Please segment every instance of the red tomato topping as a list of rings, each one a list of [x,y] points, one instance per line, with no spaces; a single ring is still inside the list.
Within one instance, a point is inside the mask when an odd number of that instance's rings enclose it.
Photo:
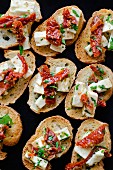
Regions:
[[[1,95],[7,90],[14,86],[16,82],[19,78],[23,77],[23,75],[27,73],[28,69],[28,66],[24,58],[24,57],[19,54],[18,55],[18,56],[22,63],[23,68],[22,73],[14,72],[14,70],[13,69],[9,69],[2,72],[1,75],[3,74],[5,78],[4,79],[3,81],[0,81],[0,95]]]
[[[54,18],[50,18],[50,20],[49,18],[47,22],[46,35],[46,39],[52,44],[58,46],[60,46],[62,42],[61,34],[60,30],[60,26],[59,25]]]
[[[42,80],[44,80],[50,77],[51,75],[50,74],[50,70],[47,65],[43,65],[39,67],[38,70],[42,78]]]
[[[86,148],[94,146],[102,142],[105,134],[105,130],[106,124],[104,124],[98,128],[90,133],[89,135],[77,142],[76,143],[77,146],[82,146],[80,147]]]
[[[98,76],[105,75],[106,74],[104,70],[101,68],[97,66],[91,65],[90,66],[90,67],[94,73]]]
[[[92,20],[91,27],[91,31],[90,42],[93,53],[95,58],[100,56],[102,52],[102,48],[101,43],[102,35],[103,21],[98,17],[100,16],[94,16]]]
[[[4,133],[9,127],[6,125],[4,125],[0,124],[0,140],[2,140],[6,137]]]
[[[98,103],[97,101],[98,106],[105,107],[106,107],[106,101],[102,100],[103,99],[98,99]]]
[[[71,25],[72,24],[76,25],[78,23],[75,17],[70,15],[70,13],[68,9],[64,9],[63,12],[63,20],[64,18],[63,25],[64,28],[69,28]]]
[[[89,77],[88,81],[88,85],[89,85],[94,82],[97,83],[98,81],[98,80],[95,75],[94,73]]]
[[[57,82],[62,80],[63,78],[67,77],[69,73],[69,69],[65,68],[59,72],[52,77],[49,78],[44,80],[44,87],[46,87]]]
[[[92,109],[93,109],[93,104],[90,102],[88,97],[87,94],[82,94],[81,96],[81,100],[86,107]]]

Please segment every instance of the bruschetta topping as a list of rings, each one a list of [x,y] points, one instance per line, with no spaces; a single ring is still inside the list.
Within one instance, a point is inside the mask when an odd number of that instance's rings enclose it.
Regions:
[[[9,127],[7,125],[0,124],[0,143],[6,136],[5,137],[5,132]]]
[[[104,124],[97,129],[93,131],[88,135],[84,138],[79,141],[76,142],[76,145],[79,146],[83,147],[84,148],[92,147],[102,142],[104,138],[105,132],[105,130],[106,124]]]
[[[90,42],[93,53],[93,54],[95,58],[100,56],[102,52],[102,48],[101,43],[102,36],[103,22],[100,18],[99,16],[94,16],[96,17],[93,17],[91,25],[91,31]]]

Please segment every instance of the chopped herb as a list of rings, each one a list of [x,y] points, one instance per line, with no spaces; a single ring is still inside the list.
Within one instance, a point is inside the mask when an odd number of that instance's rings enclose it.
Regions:
[[[46,134],[46,128],[44,128],[43,131],[44,134]]]
[[[96,37],[95,36],[91,36],[91,39],[96,40]]]
[[[76,32],[78,30],[78,26],[74,24],[71,24],[71,28],[75,30]]]
[[[0,16],[1,18],[3,14],[0,14]]]
[[[45,99],[45,95],[42,95],[42,98]]]
[[[113,25],[113,20],[111,20],[111,14],[109,15],[108,16],[106,20],[108,22],[112,25]]]
[[[48,96],[52,99],[54,99],[56,97],[54,96]]]
[[[75,13],[76,17],[79,17],[78,13],[73,9],[72,11],[74,15]]]
[[[91,97],[91,99],[94,103],[95,108],[97,105],[97,103],[95,99]]]
[[[92,48],[91,49],[90,47],[89,52],[92,52]]]
[[[110,41],[110,45],[109,50],[113,50],[113,38],[111,38]]]
[[[53,76],[56,74],[52,72],[50,74]]]
[[[66,32],[65,31],[63,27],[63,24],[60,24],[60,31],[62,34]]]
[[[92,90],[96,90],[97,88],[97,86],[91,86],[90,89]]]
[[[7,27],[5,23],[4,26],[5,29]]]
[[[106,85],[99,85],[99,88],[104,89],[108,89],[104,86]]]
[[[42,82],[46,83],[49,83],[49,80],[46,79]]]
[[[8,83],[8,80],[4,80],[4,84]]]
[[[44,156],[45,151],[43,147],[41,148],[39,148],[37,154],[38,152],[38,156],[43,158]]]
[[[104,70],[102,68],[98,67],[98,69],[101,74],[105,74]]]
[[[43,41],[43,38],[41,38],[40,41]]]
[[[77,91],[80,84],[77,84],[75,87],[75,88]]]
[[[0,124],[8,125],[12,125],[13,124],[12,120],[7,113],[6,115],[5,115],[2,117],[0,117]]]
[[[78,153],[77,156],[77,161],[79,162],[82,158]]]
[[[65,150],[65,146],[62,145],[61,148],[63,152]]]
[[[65,46],[66,44],[66,43],[65,39],[62,39],[62,42]]]
[[[56,145],[56,148],[58,148],[59,144],[57,141],[55,145]]]
[[[100,79],[103,80],[103,76],[100,76]]]
[[[97,49],[101,52],[102,52],[102,48],[101,48],[98,46],[96,46]]]
[[[71,108],[67,108],[67,110],[71,110]]]
[[[38,160],[36,165],[39,166],[40,166],[40,164],[41,160]]]
[[[101,150],[101,153],[104,153],[105,151],[106,150]]]
[[[51,88],[58,89],[58,87],[56,86],[48,86]]]
[[[53,140],[53,136],[49,136],[48,139],[48,140],[52,141]]]
[[[19,44],[20,55],[24,54],[23,53],[23,46],[20,46]]]
[[[91,114],[88,110],[84,110],[86,113]]]
[[[25,14],[21,17],[24,18],[25,18],[29,15]]]

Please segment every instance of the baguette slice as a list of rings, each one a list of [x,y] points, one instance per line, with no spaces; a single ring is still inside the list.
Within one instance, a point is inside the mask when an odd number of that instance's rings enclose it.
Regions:
[[[35,96],[33,91],[34,87],[32,86],[35,84],[37,77],[37,73],[31,80],[29,84],[29,98],[28,102],[27,102],[30,107],[30,109],[34,111],[35,113],[40,114],[40,112],[47,112],[54,109],[62,102],[65,97],[67,93],[65,92],[66,93],[62,92],[57,92],[56,99],[56,103],[48,107],[49,106],[45,106],[41,109],[38,108],[35,104]],[[45,64],[49,65],[50,66],[50,70],[51,72],[55,72],[56,67],[67,67],[70,71],[70,87],[72,87],[74,81],[77,68],[76,68],[75,64],[71,61],[67,59],[64,58],[60,59],[54,59],[49,57],[49,58],[46,59]]]
[[[32,76],[31,76],[26,79],[22,78],[18,80],[14,87],[9,90],[7,95],[5,95],[1,98],[3,99],[0,99],[0,104],[3,105],[7,105],[15,103],[18,98],[22,95],[27,87],[28,84]],[[23,52],[23,56],[24,56],[26,61],[28,65],[32,72],[33,71],[34,73],[35,69],[35,57],[32,52],[31,52],[27,50]],[[5,55],[4,55],[6,59],[10,59],[16,56],[19,51],[6,50],[5,53]],[[0,65],[1,66],[2,66],[2,62]],[[8,62],[10,61],[6,61],[4,62]]]
[[[87,45],[87,42],[90,42],[90,36],[91,32],[90,29],[90,25],[92,21],[92,19],[93,17],[101,14],[103,16],[105,16],[109,14],[113,15],[113,11],[112,10],[102,9],[101,10],[94,12],[92,16],[88,21],[86,27],[81,34],[76,42],[75,47],[75,52],[76,56],[81,62],[89,64],[96,63],[101,63],[105,61],[105,53],[106,49],[104,49],[102,55],[100,57],[96,58],[90,56],[86,53],[84,49]]]
[[[0,48],[5,49],[10,49],[8,48],[14,47],[18,45],[19,45],[17,41],[17,39],[15,35],[16,34],[14,34],[9,31],[11,29],[7,28],[3,28],[3,30],[1,27],[0,32]],[[31,22],[29,23],[25,26],[28,31],[28,34],[32,33],[31,32],[31,27],[33,23]],[[41,12],[40,12],[39,13],[39,17],[34,21],[38,22],[42,19]],[[10,11],[10,6],[9,8],[5,15],[11,15],[12,17],[12,13]],[[38,2],[36,2],[36,8],[38,8],[39,10],[40,11],[40,6]],[[35,2],[37,0],[31,0]]]
[[[95,119],[87,119],[89,120],[85,120],[78,129],[77,133],[75,137],[75,142],[76,142],[81,139],[82,139],[83,136],[86,131],[90,129],[91,131],[92,129],[92,131],[96,129],[100,126],[103,125],[103,122],[101,122]],[[109,130],[108,123],[105,129],[105,134],[104,141],[102,142],[104,147],[108,148],[109,152],[111,149],[111,138]],[[100,162],[96,165],[93,167],[89,169],[91,170],[104,170],[104,165],[102,161]],[[77,154],[73,149],[72,155],[71,162],[77,162]],[[84,169],[83,168],[79,170],[85,170],[86,170],[86,167],[84,167]]]
[[[3,145],[8,146],[13,146],[17,144],[21,136],[22,132],[22,124],[19,113],[18,113],[13,109],[9,107],[5,106],[0,106],[0,117],[2,117],[7,114],[9,115],[12,120],[13,124],[12,124],[11,128],[8,129],[5,134],[6,136],[6,138],[2,141],[4,142],[0,143],[0,160],[2,160],[6,158],[7,154],[6,152],[2,152]]]
[[[34,33],[38,31],[45,31],[46,29],[46,24],[48,20],[49,19],[45,20],[42,24],[37,27],[32,36],[31,42],[31,46],[35,52],[42,56],[49,57],[54,57],[58,54],[60,53],[54,51],[50,49],[50,45],[44,46],[36,46],[36,44],[34,38]],[[74,43],[77,39],[82,29],[85,22],[84,16],[82,12],[81,18],[80,16],[80,21],[78,27],[78,29],[73,40],[68,40],[66,41],[66,45],[68,46]],[[65,8],[70,9],[74,8],[73,7],[78,9],[80,10],[77,6],[73,5],[72,6],[68,6],[58,9],[51,17],[57,18],[56,17],[60,15],[61,15],[63,11]]]
[[[72,88],[68,94],[67,95],[65,102],[65,111],[68,116],[74,119],[78,119],[83,120],[88,118],[84,116],[82,114],[82,108],[80,108],[72,107],[71,100],[72,102],[72,98],[74,94],[74,87],[72,87]],[[111,88],[104,93],[105,94],[101,96],[101,100],[102,99],[106,101],[112,96],[113,92],[113,72],[107,67],[101,64],[94,64],[92,65],[97,66],[103,69],[106,73],[103,77],[103,79],[108,78],[109,78],[112,84],[112,88]],[[93,73],[90,67],[91,66],[86,66],[86,67],[82,69],[78,72],[77,77],[75,81],[75,84],[77,81],[87,83],[88,81],[89,76]]]
[[[55,116],[49,117],[45,119],[41,122],[40,123],[37,128],[34,135],[28,140],[24,148],[23,147],[22,160],[24,165],[27,169],[32,170],[33,166],[32,162],[31,164],[28,160],[26,160],[25,156],[26,150],[31,151],[31,149],[30,144],[35,140],[43,135],[43,129],[49,127],[51,130],[56,131],[61,129],[65,127],[67,127],[70,133],[70,138],[69,138],[65,141],[66,140],[62,141],[62,144],[67,148],[61,153],[56,155],[56,158],[60,157],[66,153],[69,149],[71,146],[71,142],[73,138],[73,134],[72,131],[73,129],[69,121],[66,119],[62,117],[57,115],[58,116]],[[46,169],[48,170],[52,169],[51,168],[50,162],[48,166]],[[37,170],[42,170],[38,167],[34,168]]]

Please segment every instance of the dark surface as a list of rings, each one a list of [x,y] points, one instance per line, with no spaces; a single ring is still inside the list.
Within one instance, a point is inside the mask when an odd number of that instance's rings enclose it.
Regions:
[[[77,129],[80,125],[81,121],[73,120],[66,115],[65,112],[64,105],[64,101],[54,110],[50,112],[43,114],[37,115],[30,110],[28,105],[27,104],[28,97],[29,93],[28,92],[28,88],[27,88],[22,96],[17,100],[15,104],[10,106],[20,113],[23,125],[23,133],[21,138],[19,142],[16,146],[12,147],[4,147],[4,151],[8,152],[8,156],[5,160],[0,162],[0,169],[3,170],[23,170],[25,169],[22,163],[21,157],[23,148],[28,139],[34,134],[36,128],[40,122],[41,121],[46,118],[50,116],[56,115],[60,115],[70,120],[71,123],[74,129],[73,131],[74,135],[75,136]],[[91,16],[94,11],[104,8],[112,9],[113,11],[113,0],[38,0],[40,4],[42,13],[43,19],[41,22],[50,17],[52,13],[56,11],[59,8],[68,5],[72,5],[72,4],[76,5],[83,10],[84,16],[85,14],[85,19],[88,20]],[[112,141],[113,141],[113,95],[107,103],[107,106],[104,108],[97,108],[95,118],[101,121],[106,122],[110,125],[110,129]],[[68,152],[63,156],[59,159],[51,161],[52,165],[52,170],[63,170],[65,166],[69,161],[70,163],[71,155],[74,145],[74,140],[73,138],[72,146]],[[74,53],[74,45],[73,45],[69,47],[68,46],[65,52],[57,57],[64,57],[68,58],[77,64],[78,71],[86,65],[82,63],[77,60]],[[7,10],[9,6],[10,2],[10,0],[1,0],[0,3],[0,13],[5,13]],[[113,52],[109,53],[107,52],[106,62],[104,64],[113,70]],[[104,164],[105,162],[105,170],[113,170],[113,157],[110,158],[106,159],[105,158]],[[45,57],[41,57],[37,54],[35,54],[36,58],[36,63],[37,67],[41,65],[45,61]],[[1,49],[0,51],[0,63],[4,60],[3,56],[3,52]],[[34,24],[33,27],[34,28],[40,24]],[[111,153],[113,154],[113,149]],[[35,73],[37,72],[36,70]]]

